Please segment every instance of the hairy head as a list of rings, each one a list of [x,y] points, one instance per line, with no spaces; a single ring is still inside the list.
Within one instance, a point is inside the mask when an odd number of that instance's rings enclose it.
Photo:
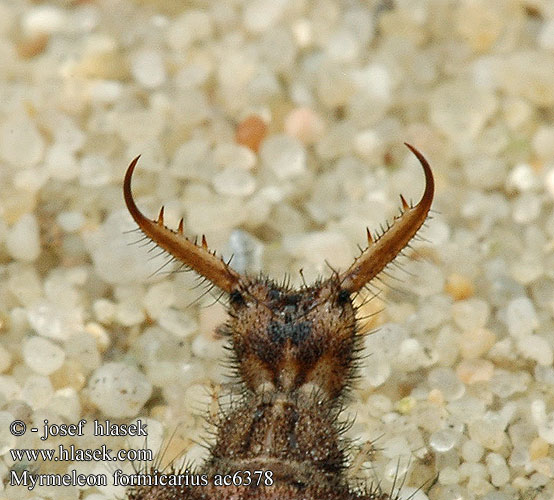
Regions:
[[[226,331],[231,338],[237,372],[248,390],[257,393],[267,390],[289,394],[299,390],[314,389],[332,400],[340,395],[353,373],[353,363],[357,349],[356,323],[352,297],[381,272],[409,243],[423,224],[430,209],[434,193],[434,180],[429,164],[420,152],[411,146],[407,145],[421,163],[425,176],[425,188],[420,203],[411,207],[401,196],[402,210],[385,232],[374,238],[368,230],[368,245],[344,273],[334,273],[331,278],[293,291],[264,277],[254,278],[237,273],[227,263],[210,251],[205,238],[198,244],[184,236],[182,219],[176,232],[164,226],[163,206],[157,220],[149,219],[140,212],[132,196],[131,181],[138,157],[129,165],[124,182],[124,198],[129,211],[143,233],[175,259],[196,272],[229,296],[229,318]]]

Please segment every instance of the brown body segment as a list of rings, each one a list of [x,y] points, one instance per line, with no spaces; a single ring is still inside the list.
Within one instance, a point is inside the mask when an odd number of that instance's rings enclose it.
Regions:
[[[389,500],[390,494],[379,491],[360,491],[349,487],[344,475],[346,442],[341,437],[340,413],[343,393],[354,375],[360,337],[356,331],[356,319],[352,296],[380,272],[403,250],[425,221],[433,199],[434,183],[430,167],[423,155],[411,146],[407,145],[420,161],[425,174],[425,190],[420,202],[411,208],[401,196],[402,211],[387,231],[374,241],[368,235],[368,247],[343,274],[336,273],[326,280],[294,290],[279,286],[264,276],[256,279],[237,274],[222,260],[209,251],[204,237],[200,247],[184,237],[181,223],[176,233],[163,225],[163,209],[156,222],[147,218],[138,210],[131,193],[131,179],[138,157],[132,162],[125,176],[124,195],[128,209],[144,234],[174,257],[229,294],[229,319],[224,329],[230,339],[235,370],[241,388],[231,408],[223,410],[215,423],[216,439],[206,463],[196,472],[209,478],[208,485],[195,487],[161,486],[139,486],[128,491],[128,500],[193,500],[240,499]],[[213,480],[217,474],[232,475],[240,471],[270,471],[272,484],[217,486]]]

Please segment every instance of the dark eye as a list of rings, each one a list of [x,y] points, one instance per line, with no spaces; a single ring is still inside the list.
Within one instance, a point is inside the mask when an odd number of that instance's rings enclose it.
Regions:
[[[245,302],[244,298],[241,292],[237,290],[235,290],[230,293],[230,301],[231,305],[238,307],[238,306],[242,306],[246,303]]]
[[[340,306],[344,306],[346,304],[350,301],[350,294],[348,290],[343,289],[339,291],[338,296],[338,303]]]
[[[288,295],[285,297],[285,301],[287,305],[296,305],[300,302],[301,298],[301,296],[297,294],[291,294],[293,295]]]

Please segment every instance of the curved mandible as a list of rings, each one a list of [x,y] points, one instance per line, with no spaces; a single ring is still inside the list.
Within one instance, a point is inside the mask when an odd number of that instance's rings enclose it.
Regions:
[[[425,189],[422,197],[418,204],[411,207],[401,195],[402,207],[402,214],[394,219],[393,223],[378,239],[373,240],[368,229],[368,246],[349,268],[339,276],[342,288],[352,293],[358,291],[367,283],[382,271],[408,244],[426,220],[429,211],[433,200],[434,192],[434,181],[432,172],[429,164],[423,155],[414,147],[405,143],[419,161],[424,171],[425,179]]]
[[[205,237],[202,235],[202,244],[198,245],[185,237],[183,233],[183,219],[179,222],[178,230],[174,231],[166,227],[163,220],[164,209],[162,205],[157,221],[149,219],[140,212],[132,196],[131,183],[133,173],[140,156],[137,156],[130,164],[126,172],[123,187],[123,192],[126,205],[131,215],[145,236],[149,238],[157,245],[187,266],[192,269],[222,290],[229,293],[236,288],[241,278],[239,274],[229,267],[227,263],[213,253],[209,251]]]

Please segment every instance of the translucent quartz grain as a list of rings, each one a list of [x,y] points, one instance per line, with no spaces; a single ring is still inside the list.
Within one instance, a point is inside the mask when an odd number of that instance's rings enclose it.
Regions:
[[[469,478],[477,478],[481,479],[487,476],[487,469],[483,464],[479,463],[462,463],[459,468],[460,474],[462,479]]]
[[[428,366],[432,363],[432,359],[430,353],[425,350],[423,345],[416,339],[406,339],[401,342],[399,352],[397,357],[394,361],[395,366],[400,366],[403,370],[414,371],[421,367]]]
[[[537,436],[531,443],[529,447],[529,457],[531,461],[536,460],[547,456],[550,448],[548,443],[543,439]]]
[[[415,262],[409,262],[408,271],[413,274],[405,282],[401,283],[402,287],[407,287],[421,297],[428,297],[438,293],[443,290],[444,287],[445,277],[441,268],[429,262],[423,261],[419,261]]]
[[[102,155],[92,154],[83,157],[80,161],[80,182],[82,186],[89,187],[97,187],[106,185],[110,182],[113,169],[113,167],[106,157]]]
[[[458,471],[450,467],[446,467],[440,470],[438,479],[440,484],[448,485],[449,484],[458,484],[460,480],[460,475]]]
[[[246,171],[251,169],[256,165],[257,157],[254,151],[245,145],[226,142],[216,145],[211,152],[211,160],[213,161],[214,165],[220,168],[220,172],[228,168],[234,171],[241,170]]]
[[[497,103],[494,94],[471,87],[460,81],[452,81],[437,86],[431,95],[429,104],[430,118],[437,128],[445,133],[458,142],[468,140],[475,139],[482,130],[485,124],[496,109]]]
[[[476,463],[480,461],[483,455],[484,451],[484,447],[479,443],[473,440],[467,440],[462,446],[462,456],[466,462],[471,462]]]
[[[451,400],[455,400],[459,398],[464,394],[465,390],[464,384],[462,384],[452,369],[448,368],[435,368],[429,373],[428,382],[430,387],[441,391],[447,401]]]
[[[490,348],[495,344],[496,336],[492,330],[485,328],[477,328],[464,332],[459,338],[460,353],[464,358],[469,359],[477,358],[487,353]]]
[[[149,316],[154,319],[158,319],[164,310],[173,306],[175,299],[175,290],[172,282],[167,280],[162,282],[151,285],[147,291],[143,298],[143,304]]]
[[[29,213],[20,217],[16,224],[10,228],[6,237],[6,247],[9,253],[14,259],[22,261],[31,262],[36,260],[41,253],[38,222],[34,214]]]
[[[505,458],[501,455],[497,453],[489,453],[486,458],[486,461],[491,478],[491,483],[496,487],[502,486],[508,482],[510,478],[510,473],[508,468],[506,462]]]
[[[462,432],[464,429],[464,425],[460,422],[453,419],[450,421],[443,422],[443,427],[440,429],[432,433],[429,439],[430,446],[437,452],[442,453],[446,453],[454,448],[458,443],[462,436]]]
[[[364,346],[365,351],[372,356],[374,353],[378,353],[388,359],[393,360],[397,357],[401,342],[408,338],[408,333],[405,327],[402,325],[394,323],[387,323],[382,325],[375,331],[365,337]]]
[[[526,163],[521,163],[516,165],[515,165],[509,174],[507,181],[507,188],[512,190],[514,189],[521,192],[536,189],[540,186],[540,182],[532,166]]]
[[[408,472],[410,464],[409,465],[409,460],[403,461],[398,459],[398,455],[392,459],[386,464],[383,474],[384,479],[390,482],[393,482],[401,475],[405,476]],[[404,450],[409,449],[408,447]]]
[[[96,104],[113,104],[119,100],[123,91],[123,85],[119,82],[112,80],[97,80],[90,83],[89,94],[92,102]]]
[[[36,302],[42,298],[42,285],[36,269],[28,264],[15,263],[8,266],[8,290],[21,305],[27,306]]]
[[[489,189],[500,188],[503,186],[507,168],[505,162],[491,158],[471,158],[468,162],[464,164],[464,171],[468,184],[480,189]]]
[[[517,97],[511,96],[503,101],[503,116],[508,126],[513,129],[518,129],[521,127],[528,125],[533,116],[533,111],[534,109],[528,101]]]
[[[209,374],[202,362],[191,363],[193,362],[181,363],[160,362],[148,368],[148,375],[153,384],[159,387],[169,408],[178,410],[181,409],[185,410],[185,420],[195,418],[190,413],[190,408],[187,403],[182,397],[185,391],[191,384],[205,382]],[[181,450],[175,450],[180,453]]]
[[[216,192],[223,195],[237,197],[245,197],[254,193],[256,186],[255,179],[251,173],[240,167],[234,166],[228,166],[214,176],[213,182],[213,186]]]
[[[184,13],[175,18],[172,22],[167,32],[166,39],[171,49],[182,54],[194,42],[208,39],[212,35],[213,29],[213,22],[211,17],[206,11],[191,9],[187,9]]]
[[[69,116],[58,110],[52,110],[41,116],[41,124],[52,136],[52,143],[59,146],[64,150],[73,153],[73,154],[82,149],[87,137],[85,132],[78,121],[73,116]]]
[[[542,206],[542,200],[538,195],[531,193],[523,193],[516,198],[513,203],[512,216],[515,222],[521,224],[529,224],[536,220],[540,213]]]
[[[356,128],[349,120],[337,123],[331,124],[326,128],[325,132],[316,144],[316,151],[319,157],[324,160],[329,160],[336,159],[342,156],[348,155],[354,148],[354,139],[356,135]]]
[[[13,182],[13,186],[18,189],[27,191],[31,193],[35,193],[43,187],[48,180],[48,172],[36,165],[36,166],[18,170],[14,173]]]
[[[380,415],[384,413],[390,412],[392,409],[392,404],[391,400],[387,397],[383,395],[377,394],[371,394],[367,399],[367,405],[368,411],[372,414]]]
[[[554,20],[548,20],[541,24],[541,28],[538,37],[538,42],[541,47],[548,50],[553,51],[554,49]]]
[[[548,367],[537,365],[534,370],[534,377],[538,382],[550,384],[554,385],[554,367]]]
[[[549,341],[542,336],[534,334],[535,335],[527,335],[518,339],[517,344],[518,350],[523,356],[532,360],[543,366],[551,366],[554,359],[554,355],[552,347]]]
[[[70,233],[79,231],[83,226],[85,222],[85,218],[82,212],[78,211],[63,211],[65,212],[60,212],[56,218],[56,221],[64,231]]]
[[[356,134],[354,141],[354,148],[355,152],[363,157],[367,157],[369,158],[376,157],[382,150],[383,146],[382,141],[374,129],[365,129]]]
[[[32,328],[40,335],[57,340],[65,340],[75,331],[83,327],[81,312],[78,308],[71,310],[49,302],[42,300],[34,303],[27,309],[28,320]]]
[[[463,331],[469,331],[484,327],[488,320],[490,313],[490,307],[488,303],[481,299],[473,298],[467,300],[455,302],[452,306],[452,316],[457,326]]]
[[[305,48],[310,46],[313,41],[313,33],[312,24],[308,19],[300,18],[294,22],[291,28],[295,39],[296,45],[301,48]]]
[[[409,450],[409,445],[405,437],[401,436],[395,436],[383,442],[381,446],[382,446],[380,451],[388,458],[393,458],[397,457],[403,454],[408,448]]]
[[[264,247],[261,241],[256,238],[249,233],[243,230],[237,229],[232,232],[229,238],[224,255],[225,261],[232,257],[232,267],[241,274],[247,274],[252,272],[256,272],[262,268],[262,259]]]
[[[539,436],[545,441],[550,444],[554,444],[554,413],[546,414],[546,406],[543,400],[534,400],[531,404],[531,412],[534,422],[537,427]]]
[[[365,379],[370,386],[377,387],[385,383],[391,374],[391,366],[389,361],[379,352],[372,353],[372,358],[371,362],[364,365],[360,371],[361,376]]]
[[[140,232],[121,237],[125,232],[137,228],[126,211],[119,209],[109,214],[103,224],[84,235],[85,245],[93,260],[95,273],[103,280],[110,284],[137,283],[135,282],[145,283],[148,277],[158,269],[165,261],[163,257],[152,259],[145,258],[145,250],[137,244],[129,244],[140,239]]]
[[[118,323],[125,326],[131,326],[140,324],[146,319],[146,315],[138,300],[131,298],[123,300],[117,304],[115,317],[116,317]]]
[[[190,344],[168,333],[157,327],[146,329],[144,334],[140,337],[133,349],[137,358],[145,368],[145,372],[149,381],[156,386],[164,388],[170,384],[179,384],[185,386],[200,378],[207,377],[198,359],[196,363],[190,363]]]
[[[504,18],[499,8],[493,2],[490,6],[486,3],[476,2],[466,3],[459,5],[456,9],[455,15],[456,23],[455,28],[460,35],[473,51],[480,53],[488,50],[502,33],[504,26]]]
[[[115,303],[110,300],[106,299],[97,299],[93,304],[93,308],[94,314],[97,320],[101,323],[110,323],[114,319],[116,312],[116,307]]]
[[[510,301],[503,312],[502,318],[506,325],[510,334],[514,337],[521,338],[531,334],[539,325],[539,323],[535,308],[530,299],[526,297],[517,297]]]
[[[353,257],[350,244],[342,234],[329,231],[317,231],[311,233],[287,236],[285,236],[283,243],[284,249],[291,255],[303,262],[308,263],[318,268],[321,272],[326,261],[335,268],[344,269],[352,261]]]
[[[456,400],[448,402],[446,406],[451,417],[457,421],[466,424],[483,417],[486,412],[486,404],[483,400],[466,393],[460,398]]]
[[[490,450],[498,450],[505,442],[506,438],[504,431],[506,423],[502,419],[495,415],[485,416],[484,417],[474,421],[469,424],[468,427],[469,434],[471,438]]]
[[[41,337],[35,336],[26,340],[23,346],[23,357],[26,363],[32,370],[41,375],[48,375],[62,366],[65,358],[65,354],[64,350],[49,340]]]
[[[96,339],[90,334],[87,332],[81,331],[73,334],[65,343],[65,351],[67,358],[75,362],[83,373],[87,374],[98,367],[101,363],[101,360],[97,345]]]
[[[152,154],[152,150],[151,143],[156,144],[156,141],[164,129],[164,125],[169,111],[157,108],[152,105],[147,108],[142,108],[118,109],[118,112],[112,116],[109,125],[113,132],[126,143],[133,145],[141,144],[139,151],[143,152],[143,147],[148,145],[144,151],[146,159]],[[176,96],[174,105],[186,107],[188,100],[197,99],[191,103],[195,107],[202,107],[201,97],[193,90],[188,93],[191,95]],[[96,132],[100,135],[105,132],[106,124],[101,122],[96,125],[98,129]],[[183,109],[183,113],[187,111],[191,113],[183,118],[193,120],[199,118],[193,114],[192,109]],[[146,161],[141,162],[142,169],[153,168],[152,162]],[[135,145],[133,155],[136,155],[137,150]]]
[[[285,11],[289,2],[288,0],[254,0],[248,4],[243,13],[243,23],[247,30],[256,33],[267,31],[269,29],[279,22]]]
[[[138,51],[131,56],[131,71],[135,79],[143,88],[152,89],[160,86],[165,82],[167,77],[163,57],[163,53],[157,50],[144,48]]]
[[[59,269],[53,269],[44,281],[44,295],[46,299],[62,307],[66,307],[71,310],[75,309],[79,302],[80,298],[79,292],[69,278],[69,273]],[[73,268],[74,279],[77,277],[77,268]],[[78,278],[82,286],[83,283],[82,278]],[[86,270],[83,278],[86,280]]]
[[[216,360],[221,358],[224,354],[224,346],[226,341],[222,339],[215,339],[211,338],[207,335],[199,334],[193,340],[191,348],[193,354],[199,358],[204,359]]]
[[[480,382],[484,382],[490,380],[494,372],[494,364],[490,361],[486,359],[467,359],[462,361],[457,365],[456,373],[459,379],[466,384],[472,384]]]
[[[10,375],[0,375],[0,394],[2,394],[7,401],[12,401],[16,400],[21,399],[21,388],[14,377]]]
[[[110,346],[112,340],[105,327],[96,322],[92,321],[85,324],[85,332],[89,335],[94,339],[96,347],[100,353],[104,353]]]
[[[343,62],[349,62],[353,61],[359,56],[360,44],[355,33],[350,32],[345,29],[342,30],[336,31],[329,39],[325,48],[327,56],[332,60]]]
[[[511,262],[510,265],[510,274],[517,282],[527,286],[532,284],[543,276],[545,269],[545,262],[540,248],[545,245],[541,245],[539,247],[531,248],[520,255],[518,259]]]
[[[178,179],[204,179],[210,182],[212,175],[213,167],[206,164],[210,148],[210,144],[206,139],[200,138],[193,138],[179,144],[170,163],[170,171],[173,176]]]
[[[532,143],[534,152],[544,160],[550,160],[550,161],[554,159],[554,127],[550,126],[543,125],[538,128],[533,137]]]
[[[21,399],[34,409],[41,408],[47,405],[54,394],[53,387],[48,377],[37,375],[30,375],[25,381],[21,390]]]
[[[51,178],[63,181],[67,181],[77,177],[81,171],[75,153],[67,150],[66,145],[62,142],[56,142],[50,146],[46,152],[44,169],[45,168]]]
[[[45,146],[45,142],[37,127],[37,124],[27,116],[23,110],[20,111],[3,120],[0,126],[0,158],[15,167],[22,168],[35,166],[43,158]]]
[[[244,209],[243,200],[234,197],[220,196],[213,195],[193,204],[188,202],[186,210],[189,234],[206,234],[209,247],[221,248],[230,233],[234,227],[239,226],[247,219],[247,214]]]
[[[382,103],[388,103],[391,98],[391,93],[394,89],[394,81],[386,65],[374,63],[366,66],[354,72],[353,76],[353,80],[357,88],[373,100]]]
[[[440,364],[444,366],[452,366],[457,359],[460,349],[458,344],[459,334],[452,326],[443,326],[440,330],[437,336],[435,347],[438,353]]]
[[[496,67],[496,77],[500,87],[509,95],[521,96],[527,99],[535,106],[551,106],[554,102],[554,74],[547,69],[554,63],[554,53],[532,49],[523,49],[512,53],[503,58],[498,60]]]
[[[180,338],[187,337],[199,329],[197,323],[188,313],[172,308],[165,308],[160,314],[158,318],[158,324],[167,331]]]
[[[284,180],[296,177],[302,174],[306,171],[306,151],[300,142],[290,136],[282,135],[273,135],[263,142],[260,152],[260,156],[263,164],[275,174],[279,180]]]
[[[150,383],[142,373],[136,367],[120,362],[111,362],[103,365],[92,374],[89,380],[88,389],[90,399],[106,417],[122,418],[136,416],[151,395],[152,387]]]
[[[420,331],[428,329],[428,330],[436,328],[450,319],[450,309],[451,301],[449,297],[445,295],[435,295],[428,298],[422,306],[420,311],[418,314],[418,319],[420,323]]]

